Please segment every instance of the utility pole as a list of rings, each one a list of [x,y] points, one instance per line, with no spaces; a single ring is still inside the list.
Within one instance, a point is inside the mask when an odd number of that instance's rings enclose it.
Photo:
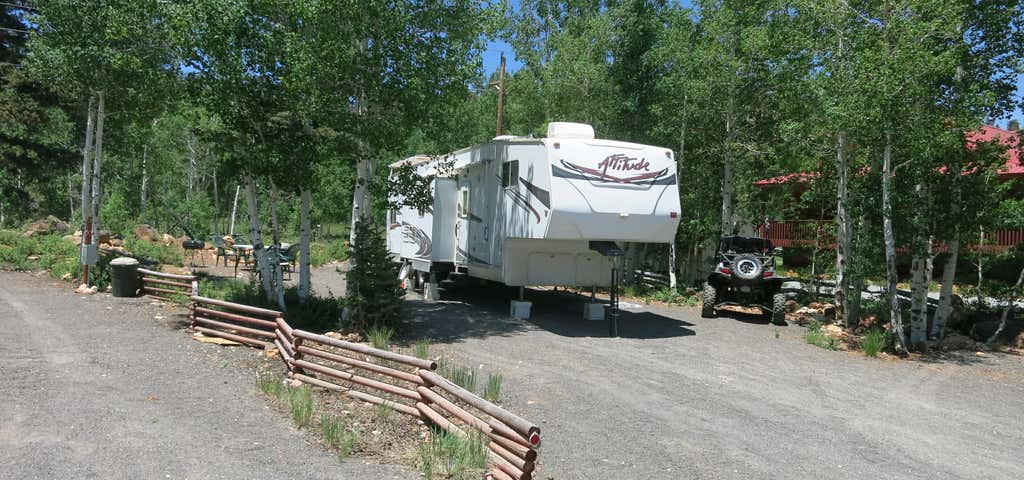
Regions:
[[[506,61],[503,51],[500,57],[499,77],[497,85],[498,90],[497,111],[497,121],[496,136],[500,136],[503,135],[503,115],[505,91],[504,81],[505,75]]]

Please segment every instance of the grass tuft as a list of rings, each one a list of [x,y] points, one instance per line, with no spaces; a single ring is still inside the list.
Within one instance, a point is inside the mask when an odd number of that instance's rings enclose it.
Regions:
[[[444,432],[433,434],[418,447],[420,471],[424,478],[429,479],[433,478],[435,472],[447,479],[466,480],[480,478],[486,467],[488,449],[482,435],[476,432],[465,438]]]
[[[287,388],[287,404],[296,427],[301,428],[309,424],[313,414],[313,402],[312,389],[306,385],[298,388]]]
[[[370,340],[373,347],[382,350],[388,350],[392,338],[395,332],[393,328],[389,327],[375,327],[368,330],[367,335]]]
[[[483,392],[483,397],[490,402],[497,402],[500,397],[503,378],[502,374],[498,373],[492,373],[488,375],[487,384]]]
[[[861,340],[861,348],[867,356],[874,357],[887,348],[890,338],[889,332],[878,328],[871,328]]]
[[[414,353],[416,357],[425,360],[429,358],[429,348],[431,343],[430,339],[425,338],[419,340],[415,343],[415,347]]]
[[[816,320],[811,320],[807,326],[807,331],[804,335],[804,339],[807,343],[829,350],[838,350],[838,343],[836,339],[828,335],[822,331],[820,322]]]
[[[446,360],[442,360],[438,367],[439,374],[464,389],[473,392],[476,388],[476,373],[472,368],[454,364]]]
[[[347,428],[344,419],[334,415],[322,414],[320,424],[321,432],[325,442],[329,447],[338,449],[338,455],[339,459],[343,459],[350,455],[353,449],[359,440],[359,434],[354,430]]]

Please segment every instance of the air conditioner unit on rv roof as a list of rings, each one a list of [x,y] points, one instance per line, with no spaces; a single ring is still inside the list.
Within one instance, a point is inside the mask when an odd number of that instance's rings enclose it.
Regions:
[[[594,129],[591,125],[578,123],[564,122],[552,122],[548,124],[547,138],[577,139],[595,139]]]

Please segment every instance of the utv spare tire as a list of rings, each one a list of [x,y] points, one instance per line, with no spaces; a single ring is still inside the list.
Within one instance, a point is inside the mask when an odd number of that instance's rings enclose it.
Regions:
[[[760,278],[763,270],[763,265],[757,258],[750,256],[741,256],[734,261],[733,268],[733,274],[738,278],[745,280],[752,280]]]
[[[716,313],[715,306],[717,302],[717,289],[713,286],[709,284],[705,284],[702,293],[702,298],[701,317],[706,318],[712,318],[716,317]]]
[[[773,295],[773,310],[771,314],[771,323],[772,323],[778,326],[787,326],[786,318],[786,295],[782,293],[777,293]]]

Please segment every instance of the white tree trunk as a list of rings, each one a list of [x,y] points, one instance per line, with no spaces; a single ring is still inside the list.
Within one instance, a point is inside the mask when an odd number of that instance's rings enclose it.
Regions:
[[[246,172],[244,176],[247,196],[248,212],[250,225],[249,230],[249,235],[253,248],[253,255],[255,256],[260,272],[261,285],[263,289],[265,297],[268,301],[274,301],[274,294],[272,282],[273,279],[270,267],[270,258],[267,251],[262,244],[258,211],[258,202],[255,182],[250,173]]]
[[[668,266],[669,286],[671,290],[676,290],[678,285],[677,286],[676,266],[677,262],[676,247],[676,242],[675,239],[669,244]]]
[[[890,302],[890,322],[892,334],[896,340],[896,348],[899,353],[907,352],[907,342],[903,327],[898,290],[897,291],[898,276],[896,258],[896,246],[893,228],[891,194],[893,171],[892,148],[892,131],[886,131],[883,158],[882,187],[882,197],[883,231],[887,272],[887,291]]]
[[[928,258],[919,255],[914,257],[912,261],[911,311],[911,328],[910,345],[915,346],[926,340],[927,326],[927,304],[928,280],[926,277]]]
[[[235,193],[232,207],[229,234],[234,235],[235,228],[235,224],[237,209],[238,198],[241,186],[239,184],[236,188],[236,193]]]
[[[87,231],[91,231],[91,211],[92,159],[92,155],[94,128],[94,103],[91,97],[89,101],[85,140],[85,145],[83,151],[82,183],[81,194],[81,212],[83,216],[82,231],[83,237]]]
[[[1002,313],[1000,322],[997,329],[987,341],[987,345],[991,346],[995,344],[1003,333],[1005,331],[1010,312],[1015,308],[1015,304],[1021,296],[1021,287],[1024,282],[1024,268],[1022,268],[1012,292],[1009,296],[1008,301]]]
[[[147,195],[148,182],[147,171],[147,167],[148,145],[144,145],[141,168],[140,200],[140,219],[144,221],[146,211]]]
[[[368,191],[374,175],[374,165],[373,161],[362,156],[357,163],[357,176],[356,183],[354,187],[350,239],[350,245],[355,245],[356,241],[355,234],[355,227],[356,223],[364,218],[368,218],[371,213],[370,202]]]
[[[301,191],[300,222],[300,245],[299,278],[298,293],[300,301],[304,303],[310,298],[311,289],[310,250],[311,243],[310,241],[311,225],[311,193],[308,186],[304,186]]]
[[[940,340],[944,338],[946,325],[952,312],[952,305],[953,285],[956,273],[956,268],[959,252],[959,242],[956,238],[948,242],[948,256],[944,266],[939,300],[936,312],[934,317],[931,335],[933,339]]]
[[[837,310],[837,321],[844,321],[848,327],[851,322],[848,315],[849,307],[847,296],[849,292],[849,279],[845,272],[851,252],[851,237],[852,223],[847,210],[848,192],[848,172],[849,168],[846,152],[846,131],[839,131],[837,141],[837,170],[838,176],[836,201],[837,199],[837,214],[836,218],[837,226],[836,273],[835,305]]]
[[[92,244],[96,246],[99,242],[100,218],[99,213],[101,209],[102,199],[102,178],[101,171],[103,156],[103,142],[105,111],[104,91],[98,91],[97,96],[96,129],[94,140],[95,143],[94,150],[92,182],[92,211],[93,215],[92,230]]]
[[[89,96],[85,142],[83,153],[82,182],[81,194],[82,234],[82,245],[91,244],[92,233],[92,197],[91,193],[92,183],[92,161],[94,134],[94,98]],[[89,285],[89,278],[87,261],[84,248],[80,257],[80,263],[83,267],[81,285]]]
[[[278,195],[275,183],[271,178],[270,183],[271,189],[270,193],[272,224],[272,244],[268,253],[269,261],[269,267],[273,273],[274,277],[274,295],[281,310],[285,310],[283,273],[280,266],[280,225],[278,219]]]
[[[731,158],[727,156],[724,162],[723,168],[722,187],[722,200],[721,211],[722,231],[723,235],[730,235],[734,232],[732,227],[734,214],[733,203],[733,197],[735,188],[732,162]]]

